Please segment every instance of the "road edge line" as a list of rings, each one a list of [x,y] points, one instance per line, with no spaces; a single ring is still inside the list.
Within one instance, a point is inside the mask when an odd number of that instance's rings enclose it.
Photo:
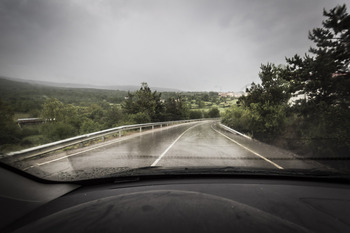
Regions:
[[[231,141],[245,149],[259,157],[269,163],[273,165],[277,168],[280,169],[284,169],[284,168],[270,160],[256,152],[243,145],[239,143],[233,139],[222,133],[213,128],[211,124],[211,128],[217,133],[218,133]]]

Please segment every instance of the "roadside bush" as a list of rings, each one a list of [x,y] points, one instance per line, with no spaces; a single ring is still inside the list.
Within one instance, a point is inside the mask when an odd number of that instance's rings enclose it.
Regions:
[[[242,107],[238,106],[233,106],[225,112],[222,117],[222,123],[232,128],[245,133],[250,133],[252,132],[251,125],[251,119],[250,112],[246,109]]]
[[[94,121],[89,118],[85,118],[83,122],[81,127],[80,128],[80,133],[83,134],[94,132],[98,131],[102,129],[102,127],[99,123]]]
[[[249,128],[254,132],[254,136],[265,141],[270,139],[279,135],[283,132],[286,119],[286,107],[283,105],[273,105],[268,102],[264,102],[266,103],[260,104],[254,103],[250,104],[250,108],[248,108],[248,114]]]
[[[208,117],[211,118],[215,118],[220,117],[220,112],[218,108],[216,107],[212,107],[208,112]]]
[[[189,113],[189,118],[192,119],[198,119],[203,118],[203,116],[202,111],[198,110],[191,110]]]
[[[50,141],[54,141],[61,140],[67,138],[72,137],[78,134],[78,130],[73,126],[72,125],[61,122],[57,122],[55,123],[49,123],[43,124],[40,128],[40,130],[41,134],[48,138]]]
[[[138,112],[140,113],[132,114],[128,114],[124,121],[125,122],[129,122],[131,124],[139,124],[151,122],[151,118],[148,114],[143,112]]]

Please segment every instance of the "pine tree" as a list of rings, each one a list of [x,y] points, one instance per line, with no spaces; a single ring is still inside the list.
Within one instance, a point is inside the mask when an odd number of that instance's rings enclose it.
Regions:
[[[347,12],[346,5],[342,5],[334,8],[329,11],[324,10],[323,15],[328,18],[322,22],[323,28],[316,28],[309,32],[309,39],[315,43],[317,47],[312,47],[308,50],[312,55],[305,55],[304,58],[297,55],[287,60],[291,72],[289,78],[293,93],[307,94],[307,101],[299,101],[306,107],[314,108],[321,103],[329,106],[336,106],[345,109],[349,109],[350,71],[350,16]],[[306,108],[305,114],[314,111]]]
[[[322,22],[323,27],[313,29],[309,34],[309,39],[313,41],[316,46],[309,49],[310,55],[306,54],[303,58],[297,55],[287,60],[288,64],[289,74],[286,78],[290,81],[290,85],[292,93],[305,94],[307,98],[299,100],[293,108],[299,115],[302,122],[300,130],[304,138],[308,138],[307,143],[312,149],[313,154],[340,155],[349,155],[350,143],[349,139],[350,135],[350,87],[350,16],[347,12],[346,5],[342,5],[334,8],[328,11],[324,10],[323,15],[327,18]]]
[[[147,83],[142,83],[141,88],[133,94],[128,93],[128,97],[126,101],[122,104],[122,108],[125,114],[136,114],[140,113],[144,114],[153,122],[160,121],[164,110],[162,104],[160,100],[161,96],[161,93],[157,93],[156,91],[152,92]]]

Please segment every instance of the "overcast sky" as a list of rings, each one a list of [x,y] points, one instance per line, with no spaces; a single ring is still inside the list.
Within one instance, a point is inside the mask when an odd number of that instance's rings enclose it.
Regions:
[[[323,8],[329,9],[346,1],[327,0],[161,0],[0,0],[0,76],[68,83],[78,83],[100,85],[138,85],[142,82],[148,82],[149,86],[173,88],[194,91],[240,91],[249,83],[259,80],[258,75],[260,64],[269,62],[285,64],[285,57],[290,57],[296,54],[304,54],[312,44],[307,38],[309,29],[321,26]]]

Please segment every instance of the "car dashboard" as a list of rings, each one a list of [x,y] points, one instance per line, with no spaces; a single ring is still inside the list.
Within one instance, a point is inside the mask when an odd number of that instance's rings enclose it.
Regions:
[[[116,179],[112,182],[86,184],[49,182],[43,183],[1,168],[1,198],[2,214],[1,232],[350,232],[350,184],[309,179],[239,176],[159,176],[131,177],[123,179]]]

